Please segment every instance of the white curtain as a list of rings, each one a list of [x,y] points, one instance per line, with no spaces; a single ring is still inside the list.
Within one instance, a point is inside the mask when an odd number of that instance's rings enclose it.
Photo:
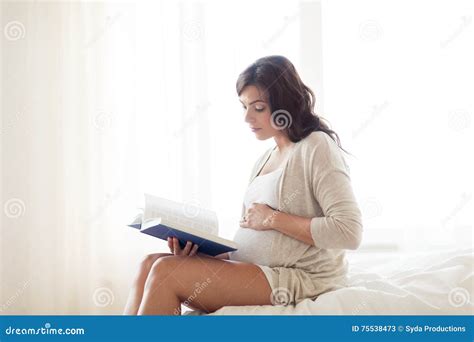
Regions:
[[[1,233],[1,313],[12,314],[39,313],[43,314],[117,312],[124,296],[123,278],[132,255],[125,254],[131,250],[122,232],[123,218],[117,208],[128,208],[137,194],[137,159],[134,83],[134,12],[131,6],[106,6],[100,3],[1,3],[2,39],[2,180],[1,187],[3,211]]]

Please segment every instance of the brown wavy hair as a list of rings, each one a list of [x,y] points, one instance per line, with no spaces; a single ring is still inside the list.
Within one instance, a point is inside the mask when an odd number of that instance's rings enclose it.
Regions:
[[[282,119],[288,123],[282,128],[287,134],[289,138],[292,142],[297,142],[303,139],[313,132],[318,131],[324,132],[330,136],[344,152],[349,153],[342,148],[339,137],[336,132],[330,129],[328,121],[315,113],[314,109],[315,103],[315,96],[312,90],[303,83],[294,66],[286,57],[275,55],[260,58],[245,69],[238,77],[236,84],[237,95],[240,96],[244,88],[248,86],[253,85],[263,91],[268,100],[272,114],[272,121]],[[285,115],[288,117],[281,117]]]

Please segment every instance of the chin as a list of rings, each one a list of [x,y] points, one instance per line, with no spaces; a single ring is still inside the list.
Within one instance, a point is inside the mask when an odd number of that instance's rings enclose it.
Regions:
[[[257,139],[262,141],[264,140],[268,140],[266,139],[272,138],[272,136],[267,134],[255,134]]]

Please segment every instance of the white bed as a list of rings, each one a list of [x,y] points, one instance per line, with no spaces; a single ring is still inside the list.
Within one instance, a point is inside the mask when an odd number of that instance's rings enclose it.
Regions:
[[[321,295],[314,301],[307,299],[294,306],[226,306],[209,315],[474,315],[473,301],[474,297],[474,248],[411,254],[389,253],[346,252],[350,264],[349,275],[349,287]],[[206,315],[200,311],[193,311],[183,307],[187,311],[183,311],[183,315]]]

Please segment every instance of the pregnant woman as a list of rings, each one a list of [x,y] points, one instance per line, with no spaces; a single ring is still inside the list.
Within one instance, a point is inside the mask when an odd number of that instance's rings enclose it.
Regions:
[[[182,249],[177,240],[168,240],[171,253],[150,254],[142,261],[123,314],[148,314],[179,315],[182,303],[192,309],[212,312],[224,306],[259,305],[283,305],[296,304],[307,298],[314,300],[320,295],[346,286],[348,266],[345,256],[345,249],[357,249],[361,242],[363,230],[360,211],[353,192],[348,167],[342,154],[338,136],[314,111],[314,94],[301,80],[291,62],[283,56],[269,56],[257,60],[239,75],[236,88],[244,110],[244,119],[258,140],[274,139],[276,145],[264,153],[254,165],[244,199],[240,226],[234,238],[239,247],[238,251],[211,257],[197,252],[197,246],[189,243]]]

